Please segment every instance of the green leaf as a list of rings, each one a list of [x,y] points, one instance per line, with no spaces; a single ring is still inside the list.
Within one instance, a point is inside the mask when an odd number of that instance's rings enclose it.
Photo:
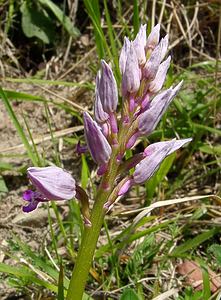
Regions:
[[[209,300],[211,296],[210,283],[210,279],[207,267],[205,265],[201,266],[201,267],[203,279],[203,299],[205,300]]]
[[[107,22],[108,34],[110,42],[112,54],[113,54],[113,58],[115,66],[115,76],[117,80],[118,83],[120,79],[121,78],[118,61],[118,53],[117,46],[118,38],[115,31],[111,21],[110,15],[108,9],[107,2],[108,1],[104,0],[104,8],[106,20]]]
[[[98,0],[84,0],[84,4],[87,11],[88,15],[91,19],[93,24],[94,30],[95,41],[99,58],[100,59],[102,59],[104,57],[105,53],[104,44],[105,46],[105,37],[101,26],[100,9],[99,3]],[[107,44],[106,42],[106,46],[108,47]]]
[[[200,124],[194,123],[192,122],[191,124],[194,128],[199,129],[201,129],[205,131],[206,133],[207,131],[217,135],[221,135],[221,130],[220,130],[216,128],[211,127]]]
[[[154,195],[156,188],[163,180],[169,171],[173,163],[176,156],[176,153],[173,153],[164,160],[161,165],[159,169],[155,174],[146,184],[146,189],[148,200],[151,200]]]
[[[21,266],[23,267],[10,266],[3,263],[0,263],[0,272],[7,273],[5,274],[10,274],[22,279],[27,279],[31,282],[46,288],[52,291],[53,292],[57,293],[57,288],[55,285],[48,282],[44,280],[37,278],[36,274],[28,269],[27,267]]]
[[[80,31],[75,27],[73,25],[69,17],[67,17],[61,9],[55,4],[50,0],[39,0],[39,3],[51,10],[52,12],[58,20],[63,26],[66,30],[72,37],[76,38],[80,35]]]
[[[4,92],[9,99],[18,100],[36,101],[41,102],[46,102],[47,100],[38,96],[33,95],[25,93],[18,92],[10,90],[4,90]],[[1,98],[1,94],[0,96]]]
[[[33,77],[25,78],[17,78],[5,77],[4,80],[10,82],[20,83],[24,83],[32,85],[55,85],[62,86],[79,87],[88,89],[94,91],[95,85],[92,83],[88,81],[85,81],[81,83],[77,82],[55,80],[37,79]],[[36,97],[36,95],[32,95],[32,97]],[[6,91],[12,93],[13,91]],[[19,95],[19,93],[14,91],[15,94],[18,93]],[[23,95],[27,95],[29,94],[25,94]]]
[[[0,176],[0,194],[3,193],[7,193],[8,191],[8,189],[2,176]]]
[[[215,244],[214,244],[209,247],[209,251],[212,252],[216,259],[217,263],[221,266],[221,245]]]
[[[216,146],[204,145],[200,147],[199,146],[199,150],[205,153],[210,154],[217,155],[221,155],[221,146]]]
[[[120,298],[120,300],[140,300],[140,299],[134,290],[130,288],[127,288],[127,290],[126,288]]]
[[[13,170],[14,169],[12,165],[8,163],[4,162],[1,162],[0,160],[0,169],[1,171],[8,170]]]
[[[64,300],[64,284],[63,280],[64,276],[64,272],[62,264],[62,263],[61,261],[60,266],[59,278],[58,283],[58,300]]]
[[[134,38],[137,33],[138,33],[139,29],[139,7],[138,2],[139,1],[135,0],[133,2],[133,20],[134,34]]]
[[[86,159],[84,154],[82,154],[82,161],[81,176],[81,185],[83,189],[86,189],[87,187],[89,176],[89,170]]]
[[[29,1],[24,1],[20,8],[22,15],[22,29],[25,35],[30,38],[32,37],[36,37],[43,41],[43,42],[47,44],[53,41],[54,35],[55,35],[53,23],[52,22],[43,9],[40,10],[38,6],[30,3],[27,2]]]
[[[188,240],[174,249],[170,255],[171,256],[178,256],[178,258],[181,254],[181,256],[186,252],[190,250],[192,250],[199,246],[201,244],[215,235],[220,231],[219,228],[214,228],[212,229],[202,233],[195,237],[189,240]]]

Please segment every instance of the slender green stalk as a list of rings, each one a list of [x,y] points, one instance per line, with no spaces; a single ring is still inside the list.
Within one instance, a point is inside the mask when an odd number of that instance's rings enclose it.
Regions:
[[[93,208],[91,212],[91,216],[90,220],[93,226],[89,227],[85,227],[85,228],[81,244],[75,264],[67,294],[66,300],[81,300],[84,292],[86,282],[93,258],[99,236],[100,232],[103,222],[105,214],[104,205],[108,198],[112,190],[110,189],[107,190],[102,187],[108,182],[109,186],[112,187],[118,170],[118,166],[117,162],[116,157],[117,150],[115,150],[111,159],[109,167],[109,171],[102,181],[98,190],[97,194]]]
[[[72,276],[67,294],[67,300],[81,300],[82,298],[89,271],[93,257],[97,242],[103,222],[104,217],[103,206],[106,198],[103,194],[101,199],[95,204],[91,218],[92,223],[92,227],[85,229],[81,245],[75,265],[75,267]]]

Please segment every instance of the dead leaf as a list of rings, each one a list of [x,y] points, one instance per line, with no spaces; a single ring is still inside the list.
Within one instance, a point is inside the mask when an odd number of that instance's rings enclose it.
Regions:
[[[201,268],[198,263],[189,260],[185,260],[183,263],[177,266],[177,272],[182,275],[185,276],[187,283],[197,290],[202,290],[203,288],[203,277]],[[208,267],[208,271],[210,279],[210,284],[211,292],[216,292],[221,286],[221,277],[219,276],[215,273],[209,268]]]

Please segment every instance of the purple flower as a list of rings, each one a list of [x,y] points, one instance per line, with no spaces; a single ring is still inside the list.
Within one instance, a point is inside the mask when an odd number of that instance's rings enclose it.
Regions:
[[[133,44],[134,43],[130,43],[130,49],[129,49],[126,61],[125,69],[122,78],[122,92],[123,96],[127,96],[129,92],[130,93],[132,94],[137,92],[139,90],[140,84],[141,71],[140,71],[137,57]]]
[[[62,169],[58,167],[54,166],[48,167],[32,167],[28,168],[27,173],[28,177],[33,185],[36,189],[36,191],[27,190],[23,195],[23,199],[30,203],[26,206],[22,208],[24,212],[28,212],[32,211],[37,208],[39,202],[46,202],[52,200],[69,200],[75,197],[76,190],[75,181],[69,173]]]
[[[100,73],[99,71],[96,80],[96,86],[103,109],[103,111],[109,114],[110,114],[116,111],[117,106],[118,102],[118,97],[117,84],[112,71],[109,65],[103,60],[102,59],[101,64],[102,68]]]
[[[89,114],[85,112],[83,116],[84,118],[84,124],[85,136],[89,151],[90,151],[91,155],[94,160],[98,165],[102,165],[106,164],[109,160],[112,151],[110,146],[107,140],[103,134],[101,130],[95,121],[91,118]]]
[[[175,88],[171,88],[157,95],[151,102],[150,106],[146,111],[139,115],[138,120],[138,129],[140,134],[143,135],[148,135],[155,129],[161,118],[165,112],[171,102],[176,95],[180,88],[181,88],[182,82],[180,82]]]
[[[169,155],[171,154],[187,143],[191,141],[193,139],[184,139],[182,140],[176,140],[160,142],[152,144],[145,149],[144,154],[146,157],[135,167],[135,171],[133,175],[133,179],[135,183],[135,184],[139,184],[143,183],[149,179],[158,169],[163,160]]]

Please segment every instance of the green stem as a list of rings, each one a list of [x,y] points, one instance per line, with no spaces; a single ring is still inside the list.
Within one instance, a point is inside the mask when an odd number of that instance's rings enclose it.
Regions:
[[[101,199],[95,203],[91,216],[92,226],[85,229],[79,252],[77,258],[72,276],[67,294],[67,300],[81,300],[83,295],[84,290],[88,275],[91,265],[95,249],[96,249],[97,242],[103,222],[104,216],[104,211],[103,206],[106,199],[105,194],[103,194]]]
[[[89,227],[85,227],[81,244],[77,257],[72,275],[67,293],[66,300],[81,300],[82,298],[91,265],[99,236],[105,215],[105,211],[103,207],[108,198],[112,191],[111,188],[107,190],[103,189],[103,187],[107,182],[110,187],[114,187],[114,180],[115,180],[118,168],[118,164],[116,159],[117,149],[115,149],[109,165],[109,171],[102,181],[98,190],[97,194],[93,208],[91,212],[90,220],[93,226]]]

